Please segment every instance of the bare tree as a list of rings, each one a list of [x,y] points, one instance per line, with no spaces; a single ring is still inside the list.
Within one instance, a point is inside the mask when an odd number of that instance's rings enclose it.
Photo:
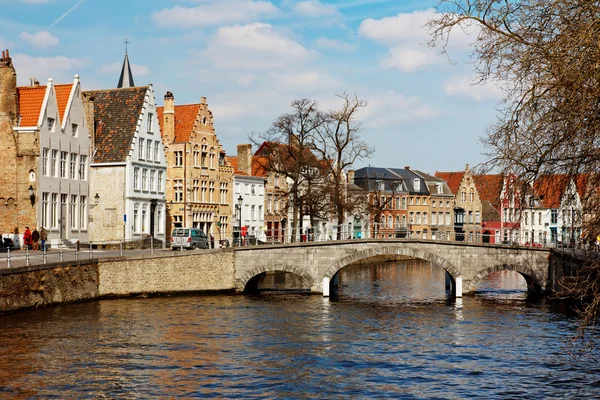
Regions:
[[[301,219],[303,197],[307,197],[305,191],[312,187],[307,185],[307,180],[312,177],[313,167],[318,167],[318,160],[311,151],[317,132],[323,125],[325,121],[324,115],[318,109],[317,102],[306,99],[301,99],[291,102],[292,111],[278,117],[264,134],[255,135],[250,140],[260,146],[262,154],[260,160],[263,168],[269,172],[273,172],[287,178],[289,184],[287,193],[288,205],[292,210],[293,219],[291,225],[292,231],[291,240],[295,242],[299,220],[301,223]]]
[[[433,33],[431,44],[446,52],[450,31],[470,26],[479,30],[473,40],[473,59],[478,82],[500,82],[506,94],[500,106],[498,120],[489,130],[483,141],[489,151],[489,162],[484,166],[488,169],[499,169],[517,174],[522,182],[532,182],[541,174],[566,174],[575,178],[584,176],[587,182],[583,202],[585,216],[583,229],[589,239],[599,234],[600,223],[598,187],[600,180],[600,3],[596,0],[443,0],[437,6],[438,16],[427,24]],[[586,302],[582,313],[584,325],[594,324],[600,314],[600,286],[598,282],[600,263],[592,261],[577,277],[564,282],[569,294]]]
[[[346,193],[346,186],[345,171],[357,161],[370,157],[375,150],[364,141],[360,140],[359,134],[362,129],[362,125],[357,116],[360,109],[366,107],[367,103],[359,99],[356,94],[352,95],[345,93],[337,96],[342,100],[342,106],[338,109],[329,111],[325,116],[325,123],[317,130],[313,150],[321,158],[329,176],[330,188],[329,196],[337,221],[338,228],[344,224],[346,213],[352,210],[353,205]],[[337,239],[341,239],[342,230],[337,228]]]

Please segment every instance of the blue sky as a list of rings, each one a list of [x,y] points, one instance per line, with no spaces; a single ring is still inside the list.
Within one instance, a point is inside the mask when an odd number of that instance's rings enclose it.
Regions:
[[[129,41],[129,55],[136,85],[154,84],[158,105],[167,90],[174,92],[176,104],[196,103],[205,95],[214,115],[217,135],[228,154],[235,155],[236,144],[247,143],[250,132],[264,132],[277,116],[287,111],[292,100],[305,97],[317,100],[324,109],[340,106],[336,93],[355,93],[369,103],[359,116],[363,124],[362,137],[377,149],[375,155],[355,166],[412,167],[426,172],[462,170],[468,162],[472,166],[485,160],[479,139],[495,119],[497,102],[502,94],[496,86],[471,86],[473,72],[468,60],[471,37],[459,31],[451,41],[450,50],[454,63],[425,46],[428,35],[422,24],[433,15],[432,7],[436,0],[115,0],[0,0],[0,49],[9,48],[17,71],[19,84],[26,85],[32,76],[44,83],[50,76],[58,83],[71,82],[74,74],[80,74],[84,90],[116,87],[123,58],[125,36]]]

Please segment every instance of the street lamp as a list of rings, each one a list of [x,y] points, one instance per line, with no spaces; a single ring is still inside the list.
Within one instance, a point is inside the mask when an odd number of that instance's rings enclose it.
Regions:
[[[243,199],[241,195],[240,195],[237,200],[236,210],[238,211],[238,238],[239,242],[238,243],[240,247],[242,243],[241,241],[242,213],[242,209]]]
[[[35,196],[34,189],[31,184],[28,189],[28,193],[30,198],[31,205],[34,206],[35,202]]]

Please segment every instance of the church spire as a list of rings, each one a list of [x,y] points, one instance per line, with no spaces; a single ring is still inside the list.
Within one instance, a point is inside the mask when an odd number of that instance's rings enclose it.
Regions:
[[[125,51],[125,56],[120,76],[117,88],[135,87],[134,83],[128,56],[128,48],[127,46],[130,42],[126,39],[124,43],[126,44]]]

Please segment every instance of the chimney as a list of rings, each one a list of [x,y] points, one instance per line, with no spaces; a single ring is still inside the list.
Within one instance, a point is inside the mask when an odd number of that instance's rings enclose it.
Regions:
[[[90,138],[90,145],[89,154],[92,155],[90,162],[91,164],[94,160],[93,159],[95,151],[95,144],[96,124],[94,110],[94,99],[92,95],[84,92],[82,97],[83,101],[83,109],[85,120]]]
[[[347,179],[349,184],[354,184],[354,180],[355,172],[354,170],[349,170],[347,174]]]
[[[466,166],[465,170],[469,170],[469,164],[466,164]]]
[[[18,121],[18,109],[17,86],[17,76],[9,54],[9,50],[2,50],[2,57],[0,60],[0,126],[4,121],[13,126],[17,125]]]
[[[201,104],[205,104],[206,105],[207,103],[206,98],[207,97],[203,96],[201,98]]]
[[[39,87],[40,85],[40,84],[39,80],[35,77],[31,78],[30,79],[30,86],[33,87]]]
[[[174,101],[174,97],[173,92],[167,91],[164,97],[164,110],[163,115],[162,134],[165,144],[173,143],[175,139],[175,118]]]
[[[410,166],[405,166],[404,169],[409,170],[410,170]]]
[[[238,171],[250,176],[252,175],[252,144],[241,144],[237,146],[238,167]]]

